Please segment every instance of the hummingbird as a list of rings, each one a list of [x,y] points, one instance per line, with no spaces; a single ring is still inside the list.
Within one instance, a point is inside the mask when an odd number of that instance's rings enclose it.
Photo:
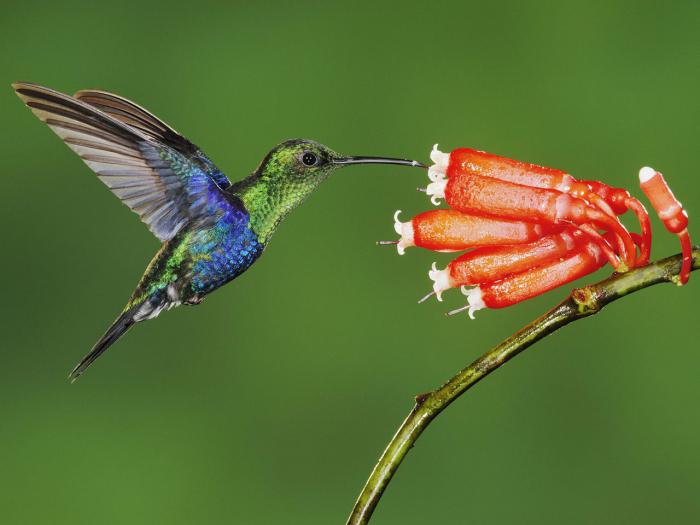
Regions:
[[[72,96],[32,83],[17,82],[12,85],[19,98],[73,150],[111,191],[139,217],[162,243],[121,313],[68,376],[73,382],[104,352],[136,323],[154,318],[164,311],[180,305],[198,305],[209,294],[242,274],[261,256],[281,221],[338,168],[363,164],[385,164],[427,168],[417,161],[386,157],[344,156],[312,140],[290,139],[270,149],[253,173],[233,184],[202,150],[162,120],[128,99],[105,91],[81,90]]]

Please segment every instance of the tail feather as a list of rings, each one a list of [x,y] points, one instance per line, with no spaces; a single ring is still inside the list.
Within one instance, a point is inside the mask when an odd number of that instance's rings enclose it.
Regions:
[[[73,382],[105,351],[135,324],[134,315],[132,311],[127,311],[120,315],[109,328],[104,335],[100,338],[87,355],[85,355],[68,376],[70,381]]]

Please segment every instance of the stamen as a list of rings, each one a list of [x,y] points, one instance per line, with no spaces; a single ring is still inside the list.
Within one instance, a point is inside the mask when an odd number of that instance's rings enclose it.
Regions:
[[[418,299],[418,304],[422,304],[424,302],[432,296],[436,294],[434,293],[436,292],[432,291],[430,292],[419,300]]]
[[[447,312],[446,313],[445,315],[450,316],[452,316],[460,313],[471,308],[468,304],[464,306]]]

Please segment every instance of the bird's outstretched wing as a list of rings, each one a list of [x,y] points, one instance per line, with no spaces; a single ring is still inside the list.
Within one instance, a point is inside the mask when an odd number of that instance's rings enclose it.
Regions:
[[[13,84],[16,93],[40,120],[44,121],[71,149],[77,153],[108,187],[147,224],[150,230],[162,241],[170,240],[185,225],[193,221],[205,222],[215,220],[232,205],[221,190],[231,184],[198,148],[161,121],[140,107],[119,97],[101,92],[89,91],[79,92],[81,100],[39,85],[18,82]]]
[[[76,99],[86,103],[117,119],[131,127],[136,128],[150,137],[155,141],[170,147],[196,162],[209,174],[222,189],[228,188],[231,184],[229,180],[199,148],[169,125],[136,103],[118,95],[100,90],[80,90],[73,95]]]

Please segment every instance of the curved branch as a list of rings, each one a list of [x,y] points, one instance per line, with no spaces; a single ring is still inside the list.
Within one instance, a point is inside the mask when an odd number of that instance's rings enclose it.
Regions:
[[[678,284],[678,275],[682,259],[681,255],[676,255],[621,274],[616,274],[596,284],[573,290],[568,298],[480,357],[453,377],[441,387],[428,393],[417,396],[415,405],[393,437],[377,463],[356,502],[346,525],[362,525],[368,523],[384,491],[407,453],[435,417],[473,385],[536,342],[571,322],[597,313],[608,304],[629,294],[656,284],[667,282]],[[695,247],[693,251],[693,270],[700,268],[700,248]]]

